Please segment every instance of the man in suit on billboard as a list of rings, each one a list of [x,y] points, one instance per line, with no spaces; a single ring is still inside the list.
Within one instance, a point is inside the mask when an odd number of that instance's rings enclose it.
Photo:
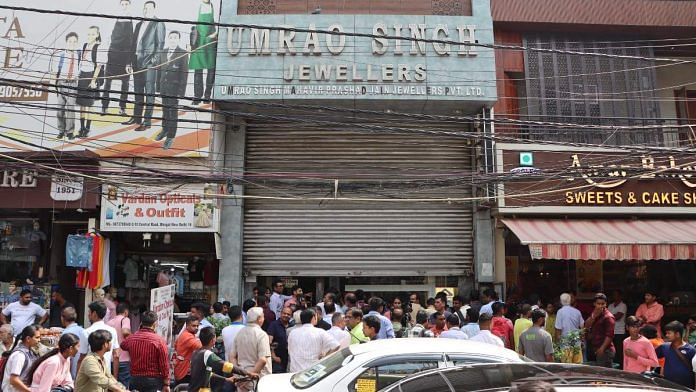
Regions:
[[[150,128],[156,89],[159,63],[160,55],[165,46],[166,32],[164,23],[157,20],[155,16],[156,3],[152,1],[145,1],[143,11],[144,17],[150,19],[141,21],[136,25],[134,33],[134,42],[132,46],[135,50],[132,54],[131,62],[127,67],[128,73],[133,73],[134,83],[135,103],[133,117],[122,124],[127,125],[139,124],[135,131],[144,131]]]
[[[162,129],[154,139],[158,141],[165,139],[163,149],[168,150],[172,145],[177,132],[178,120],[178,105],[179,97],[185,96],[188,74],[188,55],[186,51],[179,46],[180,38],[180,33],[176,31],[169,32],[167,40],[167,49],[161,54],[161,58],[159,62],[162,65],[160,69],[160,92],[162,96],[163,117]]]

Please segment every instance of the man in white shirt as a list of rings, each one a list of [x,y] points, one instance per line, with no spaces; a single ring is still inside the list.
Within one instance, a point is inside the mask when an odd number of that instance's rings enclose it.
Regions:
[[[283,295],[284,283],[280,280],[276,280],[273,284],[273,292],[270,298],[269,309],[275,313],[276,319],[280,319],[280,314],[284,306],[285,301],[294,298],[291,296]]]
[[[613,293],[613,301],[608,307],[609,312],[613,314],[615,319],[614,334],[613,342],[616,350],[616,354],[614,360],[614,362],[619,364],[621,369],[623,364],[623,342],[626,337],[626,324],[625,324],[627,309],[627,305],[622,300],[622,291],[617,289]]]
[[[10,323],[12,327],[14,337],[20,334],[24,328],[35,323],[36,318],[40,318],[37,324],[42,324],[48,319],[48,314],[45,309],[32,302],[33,298],[31,290],[25,289],[21,291],[18,301],[12,303],[2,310],[0,314],[0,324],[8,324],[7,317],[11,317]]]
[[[259,374],[261,378],[272,373],[272,364],[270,343],[268,335],[260,328],[264,321],[263,309],[259,307],[253,307],[247,311],[247,324],[243,329],[239,331],[235,339],[229,356],[234,364],[247,372]],[[250,386],[246,384],[238,385],[237,391],[246,392],[250,391]]]
[[[560,297],[562,308],[557,311],[555,325],[556,337],[555,341],[559,341],[561,337],[566,335],[572,332],[584,328],[584,321],[580,311],[571,305],[571,295],[567,293],[563,293]]]
[[[292,331],[288,338],[288,348],[290,360],[289,372],[294,373],[305,369],[311,366],[320,359],[336,351],[340,348],[340,344],[326,331],[315,327],[318,320],[316,313],[313,309],[305,309],[300,315],[302,326]]]
[[[496,302],[498,302],[498,294],[494,289],[490,288],[483,291],[481,298],[484,303],[481,307],[479,313],[482,314],[486,313],[492,315],[493,313],[492,309],[492,305]]]
[[[225,350],[225,361],[231,361],[230,354],[232,350],[236,336],[244,327],[242,315],[242,311],[240,307],[235,305],[230,308],[228,315],[232,321],[230,325],[222,329],[221,334],[223,339]]]
[[[85,356],[89,353],[89,346],[88,339],[91,333],[100,330],[106,330],[111,334],[112,338],[109,352],[104,353],[104,364],[106,368],[110,370],[115,378],[118,378],[119,359],[120,349],[119,343],[117,337],[117,331],[112,327],[107,325],[103,320],[106,314],[106,305],[102,302],[95,301],[89,304],[89,319],[91,323],[90,327],[84,329],[80,337],[80,358],[77,367],[79,369]],[[112,361],[114,365],[112,368]]]
[[[476,341],[480,342],[494,345],[499,347],[504,348],[504,344],[502,340],[498,337],[492,334],[490,330],[492,317],[489,313],[482,313],[479,317],[479,324],[480,332],[469,340]]]
[[[440,334],[440,338],[445,338],[454,339],[465,340],[469,338],[466,333],[461,330],[459,326],[460,322],[459,317],[455,314],[451,314],[446,318],[447,327],[448,329]]]
[[[336,312],[332,316],[331,323],[332,321],[332,328],[328,332],[340,345],[341,349],[349,346],[351,342],[351,337],[349,332],[347,332],[345,328],[346,326],[344,315]]]

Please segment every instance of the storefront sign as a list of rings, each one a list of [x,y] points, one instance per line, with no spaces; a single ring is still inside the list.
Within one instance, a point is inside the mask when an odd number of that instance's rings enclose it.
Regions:
[[[96,207],[99,199],[97,192],[84,192],[85,188],[99,189],[96,185],[88,180],[79,179],[72,177],[68,180],[64,177],[51,178],[37,175],[35,171],[25,171],[5,170],[0,172],[0,208],[13,209],[51,208],[62,209],[91,209]]]
[[[0,103],[5,103],[0,121],[0,132],[10,138],[0,138],[0,151],[42,151],[50,148],[61,151],[92,151],[101,156],[135,158],[156,156],[173,157],[204,157],[208,155],[212,120],[209,104],[199,107],[190,104],[193,98],[209,100],[210,96],[203,96],[206,78],[194,78],[194,73],[201,71],[210,81],[215,70],[216,40],[215,27],[187,23],[159,22],[146,23],[125,18],[131,16],[188,21],[217,22],[220,0],[175,2],[160,0],[150,2],[120,1],[38,0],[3,0],[2,6],[24,7],[53,11],[59,2],[61,11],[106,15],[104,17],[63,15],[0,9]],[[151,126],[146,128],[127,122],[133,117],[137,91],[152,91],[152,96],[144,97],[149,105],[156,103],[155,110],[147,107],[137,121]],[[136,48],[152,48],[153,55],[140,58],[141,64],[134,64]],[[90,120],[80,122],[78,113],[88,113]],[[96,75],[96,88],[90,90],[90,79]],[[161,110],[165,106],[179,107],[177,111]],[[168,124],[168,132],[163,133],[163,124]],[[164,133],[172,140],[165,144]],[[89,51],[79,60],[83,51]]]
[[[157,288],[151,290],[150,301],[150,310],[157,314],[158,320],[156,326],[156,333],[165,339],[170,348],[172,344],[174,307],[175,289],[175,284]]]
[[[217,62],[220,69],[234,69],[236,72],[223,72],[216,75],[216,98],[222,100],[253,99],[348,99],[441,100],[491,102],[496,101],[496,88],[490,81],[495,79],[494,50],[467,44],[476,43],[493,43],[492,21],[489,0],[473,0],[473,16],[358,15],[237,15],[237,1],[224,2],[221,19],[222,23],[245,24],[251,27],[229,27],[221,30]]]
[[[36,188],[38,183],[37,176],[37,172],[34,170],[2,170],[2,180],[0,183],[0,188]]]
[[[696,159],[693,155],[683,154],[629,154],[617,152],[541,151],[535,153],[535,167],[533,172],[520,173],[517,166],[519,160],[519,150],[503,151],[503,171],[516,177],[508,179],[504,185],[505,200],[500,202],[503,207],[554,206],[591,207],[691,207],[696,206]]]
[[[83,194],[83,188],[84,178],[58,175],[53,175],[51,181],[51,190],[50,195],[53,200],[60,201],[75,201],[81,199]]]
[[[203,184],[199,185],[183,186],[168,192],[150,192],[132,188],[118,188],[111,186],[106,187],[102,200],[100,225],[102,231],[169,232],[217,232],[219,224],[219,209],[217,200],[206,196],[210,189]]]

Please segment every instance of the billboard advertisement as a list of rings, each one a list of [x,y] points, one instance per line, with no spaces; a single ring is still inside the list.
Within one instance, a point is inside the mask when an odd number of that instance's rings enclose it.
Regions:
[[[229,25],[220,29],[217,61],[220,69],[234,69],[234,72],[218,72],[215,98],[221,100],[335,100],[342,101],[365,100],[420,101],[488,103],[497,101],[494,49],[474,44],[493,44],[493,26],[489,0],[473,0],[473,16],[411,15],[342,15],[336,14],[238,15],[236,1],[223,2],[221,23]]]
[[[90,150],[103,157],[202,157],[208,154],[211,129],[211,98],[215,74],[218,28],[208,24],[218,22],[220,0],[163,1],[129,0],[116,1],[90,0],[33,0],[5,0],[1,4],[6,7],[33,7],[29,10],[0,9],[0,76],[0,151],[39,151],[43,150],[74,151]],[[32,9],[52,10],[57,9],[82,15],[37,12]],[[135,20],[130,17],[143,17],[157,20]]]

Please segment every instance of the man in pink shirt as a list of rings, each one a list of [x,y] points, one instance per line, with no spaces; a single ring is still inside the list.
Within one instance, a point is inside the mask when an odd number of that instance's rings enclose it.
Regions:
[[[623,359],[623,370],[628,372],[641,373],[649,370],[653,367],[659,366],[655,350],[651,342],[639,333],[641,322],[634,316],[629,316],[626,321],[626,325],[629,337],[624,340],[623,345],[624,354]]]
[[[654,325],[658,332],[658,337],[662,337],[661,320],[664,315],[664,311],[663,306],[656,301],[657,298],[655,293],[651,291],[646,291],[644,296],[645,302],[638,307],[635,316],[644,324]]]
[[[128,304],[121,302],[116,308],[117,315],[106,323],[116,330],[119,346],[131,333],[131,322],[129,316],[129,309]],[[118,381],[128,388],[130,381],[130,358],[129,353],[125,350],[121,350],[119,357],[119,362]]]

